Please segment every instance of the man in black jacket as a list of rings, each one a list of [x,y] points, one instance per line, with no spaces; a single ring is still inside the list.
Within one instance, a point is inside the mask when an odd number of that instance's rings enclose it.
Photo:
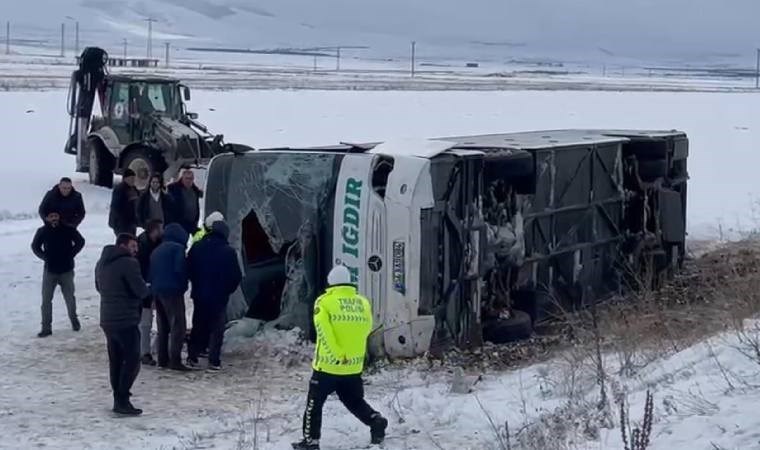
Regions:
[[[163,229],[163,223],[158,220],[152,220],[145,225],[145,231],[138,236],[138,249],[137,258],[139,262],[142,276],[149,288],[150,286],[149,274],[150,262],[150,256],[162,241]],[[151,296],[150,301],[143,305],[142,314],[140,325],[141,341],[141,363],[155,367],[156,363],[152,355],[151,348],[151,334],[154,318],[155,298]]]
[[[41,219],[45,221],[49,212],[58,212],[60,216],[60,222],[71,227],[77,228],[83,220],[85,216],[85,210],[82,195],[74,189],[70,178],[64,176],[57,185],[47,192],[39,206],[38,211]]]
[[[134,236],[126,234],[119,234],[115,245],[109,245],[104,248],[95,269],[95,278],[96,288],[101,295],[100,312],[100,324],[105,333],[109,359],[110,379],[114,400],[113,411],[118,414],[129,415],[140,415],[142,411],[132,405],[129,399],[131,395],[130,390],[140,370],[140,332],[138,326],[140,322],[143,303],[150,297],[150,292],[140,273],[140,267],[136,257],[138,249],[138,244]]]
[[[198,231],[198,223],[200,219],[200,199],[203,198],[203,191],[195,185],[195,180],[193,171],[189,168],[185,168],[182,172],[181,179],[173,183],[168,186],[168,194],[172,197],[175,214],[175,219],[185,230],[191,236]]]
[[[45,225],[37,230],[31,245],[32,250],[36,256],[45,262],[42,280],[41,331],[37,337],[44,337],[52,335],[52,301],[56,287],[60,285],[73,331],[79,331],[81,326],[77,316],[76,309],[74,274],[74,258],[82,249],[85,243],[84,239],[75,228],[60,223],[60,214],[56,211],[48,211]]]
[[[191,296],[194,302],[195,311],[188,354],[188,366],[198,366],[198,355],[209,345],[209,370],[221,370],[220,356],[225,328],[226,310],[230,295],[236,291],[242,279],[242,275],[236,252],[228,243],[229,228],[224,221],[213,222],[210,233],[190,249],[188,257],[189,274],[192,285]]]
[[[138,223],[137,218],[137,204],[139,197],[139,192],[135,186],[136,178],[135,172],[128,168],[124,170],[122,182],[113,188],[109,216],[109,226],[117,236],[123,233],[135,236]]]

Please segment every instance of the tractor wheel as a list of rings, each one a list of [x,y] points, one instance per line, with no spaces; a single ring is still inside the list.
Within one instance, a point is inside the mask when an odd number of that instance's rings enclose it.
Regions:
[[[128,168],[135,172],[136,176],[135,186],[138,190],[142,191],[148,188],[149,185],[150,177],[155,173],[161,174],[157,169],[157,165],[154,159],[150,155],[149,150],[141,148],[130,151],[124,160],[122,170],[124,170]]]
[[[89,155],[89,181],[92,185],[110,188],[113,186],[113,175],[114,159],[98,138],[89,138],[87,142]]]

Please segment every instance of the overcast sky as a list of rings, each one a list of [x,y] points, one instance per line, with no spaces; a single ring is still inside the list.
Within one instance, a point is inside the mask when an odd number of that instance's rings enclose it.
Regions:
[[[145,24],[140,22],[139,13],[149,13],[164,19],[154,27],[161,31],[195,35],[210,42],[252,46],[260,45],[294,45],[369,44],[378,49],[394,48],[413,39],[423,43],[461,49],[472,41],[524,44],[523,52],[566,56],[603,57],[607,54],[642,59],[683,57],[691,60],[721,53],[733,53],[752,61],[755,47],[760,47],[760,0],[381,0],[13,0],[0,0],[0,18],[48,26],[52,30],[68,15],[75,15],[82,23],[83,29],[103,27],[103,15],[123,21],[122,32],[140,33]],[[508,47],[481,47],[481,51],[504,52]]]
[[[365,30],[398,32],[430,39],[457,41],[475,40],[524,42],[545,49],[576,51],[601,47],[616,53],[626,53],[635,55],[710,52],[745,52],[751,54],[760,43],[760,0],[466,0],[388,0],[381,2],[354,0],[330,0],[333,10],[348,12],[321,19],[327,24]],[[303,8],[315,8],[324,1],[308,2],[293,0],[277,0],[282,3],[301,4]]]

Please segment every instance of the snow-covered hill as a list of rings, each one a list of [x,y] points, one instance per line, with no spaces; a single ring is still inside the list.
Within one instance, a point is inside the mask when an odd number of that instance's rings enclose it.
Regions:
[[[125,37],[144,49],[148,17],[158,20],[154,25],[154,38],[160,41],[169,40],[181,45],[254,48],[345,46],[369,46],[359,54],[377,57],[407,56],[411,39],[419,42],[421,54],[429,57],[486,58],[503,61],[515,58],[550,58],[604,62],[639,61],[690,61],[699,65],[727,61],[753,63],[753,50],[760,42],[752,19],[760,10],[760,5],[751,0],[733,0],[730,6],[710,0],[629,1],[587,0],[564,2],[553,0],[473,0],[466,2],[455,0],[387,0],[383,1],[329,0],[43,0],[0,1],[0,19],[12,21],[14,37],[45,40],[53,47],[59,43],[61,22],[67,22],[71,34],[72,18],[80,21],[83,42],[118,48]]]

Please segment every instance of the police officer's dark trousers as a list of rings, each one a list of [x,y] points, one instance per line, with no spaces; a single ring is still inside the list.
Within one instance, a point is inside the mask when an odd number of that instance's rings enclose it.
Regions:
[[[314,371],[310,382],[307,400],[307,405],[303,419],[303,434],[306,439],[319,440],[321,435],[322,412],[324,404],[330,394],[336,393],[339,399],[351,413],[367,426],[372,425],[373,417],[377,413],[364,399],[364,393],[361,375],[333,375],[322,372]]]

